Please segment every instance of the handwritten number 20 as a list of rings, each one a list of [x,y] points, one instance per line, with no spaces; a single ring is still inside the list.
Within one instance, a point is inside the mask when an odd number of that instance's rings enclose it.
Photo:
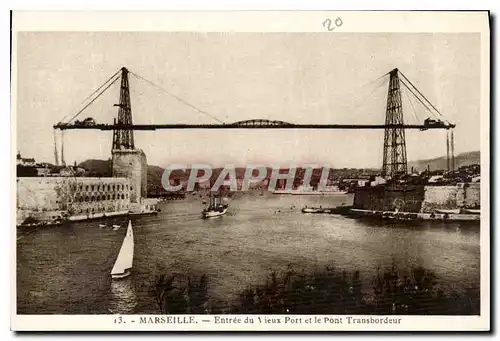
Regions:
[[[333,31],[336,27],[339,27],[343,25],[343,22],[341,18],[339,17],[333,21],[330,19],[329,18],[327,19],[323,22],[323,26],[329,31]]]

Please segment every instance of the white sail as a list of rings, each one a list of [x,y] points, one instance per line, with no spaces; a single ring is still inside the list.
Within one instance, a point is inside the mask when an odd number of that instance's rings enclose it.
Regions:
[[[111,272],[112,277],[118,278],[128,276],[127,270],[130,270],[132,268],[134,252],[134,241],[133,232],[132,228],[131,221],[129,221],[127,232],[115,263],[113,268]]]

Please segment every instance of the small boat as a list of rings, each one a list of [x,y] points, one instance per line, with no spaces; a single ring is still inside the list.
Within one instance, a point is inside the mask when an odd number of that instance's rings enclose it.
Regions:
[[[334,212],[334,209],[330,208],[322,208],[322,206],[318,207],[320,208],[314,207],[308,208],[307,206],[301,210],[303,214],[304,213],[317,213],[330,214]]]
[[[111,272],[112,279],[121,279],[126,277],[130,275],[133,263],[134,251],[134,237],[130,219],[129,222],[126,235],[124,239],[117,258],[115,262],[114,266]]]
[[[120,225],[113,224],[112,227],[115,228],[120,228]]]
[[[465,213],[472,214],[480,214],[480,209],[464,209]]]
[[[99,228],[103,229],[108,227],[107,226],[106,224],[105,224],[99,224]]]
[[[306,207],[302,209],[302,213],[320,213],[322,210],[318,208],[310,208]]]
[[[202,212],[202,216],[205,220],[206,219],[214,217],[221,216],[227,213],[227,211],[228,205],[222,202],[219,197],[214,197],[210,196],[209,204],[207,208],[205,208]]]
[[[352,210],[353,206],[351,205],[347,206],[349,205],[342,204],[341,206],[337,206],[337,207],[331,209],[330,212],[330,213],[335,214],[348,214],[351,208]]]
[[[344,195],[348,194],[347,191],[341,190],[336,186],[320,189],[322,188],[316,189],[315,189],[311,186],[301,185],[303,186],[299,186],[297,189],[285,190],[281,191],[282,194],[303,195]],[[279,193],[274,192],[277,194]]]

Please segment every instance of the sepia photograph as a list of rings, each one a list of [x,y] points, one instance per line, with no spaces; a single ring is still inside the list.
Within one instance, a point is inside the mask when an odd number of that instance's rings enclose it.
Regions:
[[[304,13],[306,29],[269,29],[258,26],[259,13],[253,13],[252,29],[203,29],[203,16],[195,17],[186,29],[153,29],[162,17],[158,14],[147,29],[100,29],[59,25],[62,16],[54,14],[56,28],[35,29],[28,13],[13,16],[12,151],[15,215],[13,314],[16,318],[92,315],[110,315],[108,328],[154,326],[159,329],[240,328],[316,328],[392,328],[402,324],[406,317],[469,317],[489,323],[489,266],[489,21],[488,12],[429,13],[431,23],[451,22],[447,29],[402,30],[353,29],[354,25],[373,15],[375,23],[393,19],[399,23],[419,14],[336,12]],[[114,15],[100,13],[95,21]],[[175,22],[189,21],[186,14]]]

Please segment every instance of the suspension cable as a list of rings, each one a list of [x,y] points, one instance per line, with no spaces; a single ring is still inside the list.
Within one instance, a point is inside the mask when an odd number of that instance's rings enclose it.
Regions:
[[[421,100],[405,82],[400,79],[401,84],[403,84],[406,88],[407,90],[411,92],[416,99],[429,111],[429,113],[433,114],[433,111]],[[435,114],[434,115],[435,117]]]
[[[432,108],[441,116],[443,116],[435,106],[423,95],[407,77],[400,71],[399,72],[408,83],[419,93]]]
[[[171,93],[160,86],[133,72],[129,71],[129,73],[133,75],[137,78],[144,81],[145,82],[160,90],[166,94],[174,98],[180,102],[190,107],[198,112],[207,116],[219,122],[220,123],[225,123],[216,117],[205,111],[193,105],[179,97]]]
[[[405,91],[404,91],[401,93],[405,95],[402,96],[406,96],[407,99],[410,104],[412,116],[415,118],[416,123],[418,123],[418,119],[415,107],[414,106],[411,98],[409,94]]]
[[[97,89],[95,91],[82,101],[82,104],[96,93],[101,89],[110,81],[115,77],[122,71],[120,70],[119,70],[113,75],[104,83]]]
[[[121,77],[118,76],[110,83],[95,97],[86,105],[80,110],[69,120],[67,121],[69,122],[76,118],[78,116],[87,108],[93,103],[110,87]]]
[[[80,104],[82,104],[84,103],[101,89],[109,82],[115,77],[119,74],[120,70],[119,70],[114,74],[99,87],[83,100]],[[67,117],[71,115],[71,114],[72,113],[68,114],[61,119],[60,122],[63,122]]]
[[[335,100],[336,104],[340,106],[345,107],[355,105],[362,101],[365,101],[366,97],[370,96],[382,86],[384,85],[387,79],[385,77],[390,73],[387,73],[377,78],[366,82],[352,90],[342,95],[342,98],[339,99],[340,94],[328,94],[329,98]],[[371,90],[372,90],[369,94],[365,94]],[[381,81],[378,85],[376,83]]]

